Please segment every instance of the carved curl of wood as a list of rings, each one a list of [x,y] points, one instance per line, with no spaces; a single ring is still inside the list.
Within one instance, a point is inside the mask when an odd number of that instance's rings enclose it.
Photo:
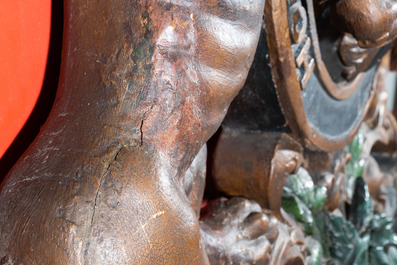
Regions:
[[[212,202],[205,210],[201,220],[201,232],[203,237],[203,241],[211,264],[247,264],[301,265],[305,264],[303,254],[305,253],[304,236],[299,227],[285,224],[279,221],[268,211],[264,211],[256,202],[242,198],[234,197],[229,200],[222,198]]]

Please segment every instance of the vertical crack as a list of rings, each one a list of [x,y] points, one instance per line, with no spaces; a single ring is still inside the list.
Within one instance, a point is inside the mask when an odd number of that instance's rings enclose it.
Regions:
[[[91,232],[93,222],[94,220],[96,210],[98,201],[99,193],[102,187],[103,179],[105,176],[109,171],[111,166],[117,159],[117,157],[121,151],[124,147],[119,147],[112,159],[109,163],[105,170],[105,171],[100,178],[99,182],[100,180],[99,186],[96,193],[93,208],[93,212],[91,217],[90,226],[90,230]]]
[[[140,145],[138,146],[142,146],[143,144],[143,131],[142,131],[144,120],[141,120],[140,129]]]
[[[99,185],[97,190],[96,193],[94,201],[93,209],[89,226],[87,230],[86,229],[85,244],[84,242],[85,246],[82,250],[83,250],[84,264],[88,264],[89,259],[88,256],[88,252],[90,244],[90,235],[89,235],[92,231],[93,224],[96,213],[96,210],[98,202],[99,193],[102,187],[104,178],[109,171],[113,163],[116,161],[119,154],[124,147],[125,146],[119,146],[117,150],[114,152],[110,161],[106,167],[104,172],[101,176],[99,180]]]

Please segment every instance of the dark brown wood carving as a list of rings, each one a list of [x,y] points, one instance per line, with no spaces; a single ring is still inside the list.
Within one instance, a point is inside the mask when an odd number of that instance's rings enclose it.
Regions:
[[[323,261],[332,262],[331,252],[319,255],[322,243],[314,220],[321,214],[324,233],[325,219],[337,222],[347,211],[344,205],[359,205],[359,199],[364,197],[368,209],[372,210],[370,193],[374,199],[375,210],[397,216],[397,200],[389,199],[397,193],[390,187],[397,184],[393,176],[382,174],[378,163],[370,156],[371,150],[392,153],[397,149],[397,122],[386,106],[387,94],[382,83],[390,58],[386,56],[397,33],[397,6],[394,0],[333,1],[297,0],[113,0],[104,1],[66,0],[61,74],[55,103],[48,119],[37,137],[0,185],[0,265],[37,264],[263,264],[290,265],[319,264]],[[369,161],[357,177],[361,194],[354,197],[345,190],[352,182],[346,171],[353,154],[343,150],[352,140],[360,127],[364,136],[362,146],[353,159]],[[314,213],[310,225],[288,213],[283,203],[283,194],[292,174],[298,184],[303,179],[310,183],[307,194],[293,194],[293,186],[288,194],[291,203],[302,203],[302,215]],[[218,137],[206,144],[222,124]],[[360,219],[352,215],[350,222]],[[330,212],[338,216],[331,220]],[[213,194],[202,195],[212,189]],[[299,172],[306,174],[299,179]]]
[[[191,163],[204,144],[220,125],[231,101],[243,85],[254,56],[260,32],[264,1],[105,1],[69,0],[65,2],[65,21],[61,75],[56,102],[48,120],[39,135],[0,186],[0,259],[13,264],[207,264],[208,260],[202,245],[198,219],[185,190],[184,177]],[[199,196],[201,190],[185,185],[193,197]]]
[[[305,264],[304,257],[305,249],[304,236],[301,230],[296,226],[279,222],[271,213],[262,209],[258,204],[253,201],[238,197],[235,197],[229,200],[222,198],[212,202],[206,209],[200,222],[201,226],[201,231],[208,255],[211,264],[265,264],[284,265],[288,264],[301,265]]]

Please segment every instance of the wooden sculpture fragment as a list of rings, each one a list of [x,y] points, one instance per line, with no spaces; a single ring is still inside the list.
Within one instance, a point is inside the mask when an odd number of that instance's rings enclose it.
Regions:
[[[376,142],[380,150],[395,150],[397,123],[385,107],[384,92],[374,80],[382,70],[378,63],[397,33],[395,1],[367,0],[363,1],[247,0],[112,0],[108,1],[66,0],[62,69],[55,105],[42,131],[0,186],[0,264],[274,264],[283,265],[320,264],[321,248],[313,215],[319,214],[333,230],[338,220],[322,210],[337,211],[345,203],[357,203],[361,197],[369,206],[371,193],[381,209],[389,207],[381,191],[386,184],[377,170],[367,170],[355,185],[358,194],[346,194],[346,166],[352,157],[345,152],[332,164],[327,160],[332,152],[343,148],[352,140],[364,119],[368,127],[363,155],[368,155]],[[229,198],[218,198],[201,209],[206,175],[213,177],[217,189]],[[288,214],[282,209],[288,202],[305,201],[305,211],[312,221]],[[226,115],[214,153],[208,154],[213,163],[210,173],[206,172],[208,140],[217,130]],[[315,156],[309,154],[323,154],[317,169],[329,167],[315,180],[300,166],[317,164]],[[301,181],[306,193],[294,194],[293,180]],[[359,228],[363,226],[354,215],[350,220]],[[354,260],[354,250],[348,249],[349,260]],[[362,26],[372,26],[367,32]],[[362,18],[366,24],[355,21]]]
[[[0,260],[7,260],[14,264],[207,264],[208,260],[201,242],[198,219],[191,205],[185,188],[199,196],[200,190],[184,184],[185,174],[196,155],[220,124],[231,101],[243,85],[255,52],[260,32],[264,1],[97,1],[65,1],[65,21],[62,70],[56,102],[48,120],[38,137],[0,186]]]

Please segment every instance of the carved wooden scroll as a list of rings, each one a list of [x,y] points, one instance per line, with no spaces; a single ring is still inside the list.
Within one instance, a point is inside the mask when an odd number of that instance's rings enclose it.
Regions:
[[[224,127],[220,137],[214,157],[214,164],[213,173],[217,186],[223,191],[232,196],[242,196],[257,201],[262,207],[274,211],[275,215],[281,219],[280,209],[283,187],[289,174],[296,172],[303,161],[301,152],[302,148],[298,143],[286,134],[280,134],[247,132],[234,130]]]

